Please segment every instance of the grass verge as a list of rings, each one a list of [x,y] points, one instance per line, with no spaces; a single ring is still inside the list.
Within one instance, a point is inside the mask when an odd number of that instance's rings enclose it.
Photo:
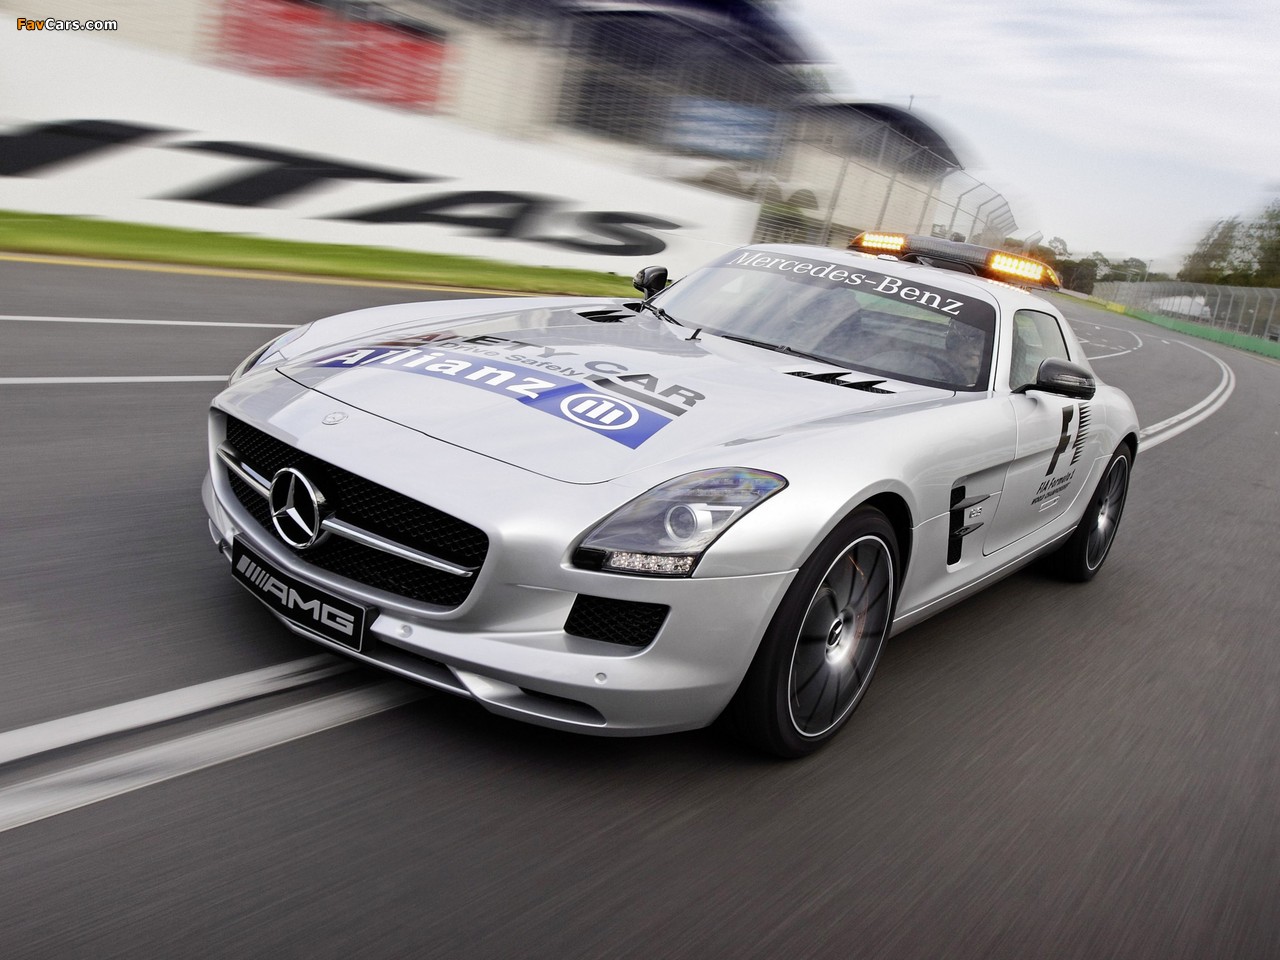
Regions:
[[[300,242],[35,213],[0,211],[0,250],[19,253],[35,253],[232,268],[324,276],[551,294],[626,296],[634,293],[628,278],[582,270],[528,267],[475,258],[421,253],[385,248]]]

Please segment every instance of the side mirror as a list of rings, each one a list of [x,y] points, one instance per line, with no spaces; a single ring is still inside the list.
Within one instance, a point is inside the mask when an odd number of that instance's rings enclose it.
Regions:
[[[1066,360],[1055,358],[1048,358],[1041,363],[1035,383],[1019,387],[1015,392],[1024,393],[1030,390],[1038,390],[1074,399],[1087,400],[1092,399],[1096,391],[1096,380],[1083,366]]]
[[[668,269],[661,266],[647,266],[638,271],[633,279],[633,284],[635,288],[643,293],[646,299],[652,296],[666,287],[668,282]]]

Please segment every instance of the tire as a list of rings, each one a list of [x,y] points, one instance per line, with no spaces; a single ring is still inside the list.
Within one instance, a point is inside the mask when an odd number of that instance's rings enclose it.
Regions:
[[[1095,576],[1105,560],[1114,541],[1127,495],[1133,457],[1132,447],[1123,442],[1116,450],[1080,521],[1070,539],[1049,557],[1049,568],[1057,575],[1072,582],[1087,582]]]
[[[891,625],[897,588],[898,546],[892,526],[880,511],[863,506],[845,518],[802,565],[765,633],[755,657],[730,707],[731,718],[741,737],[766,752],[788,759],[808,755],[832,739],[848,720],[868,688]]]

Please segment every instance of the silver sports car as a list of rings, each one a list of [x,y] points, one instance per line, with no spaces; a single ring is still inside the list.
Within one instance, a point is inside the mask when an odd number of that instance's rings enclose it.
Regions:
[[[1043,555],[1069,579],[1091,579],[1109,552],[1124,505],[1139,432],[1134,409],[1123,392],[1098,382],[1061,313],[1024,287],[1056,284],[1048,267],[997,251],[925,238],[864,234],[846,250],[765,244],[739,249],[668,287],[665,269],[649,266],[635,277],[644,300],[548,297],[411,303],[348,312],[294,329],[247,357],[211,406],[205,499],[213,538],[237,579],[290,629],[340,653],[473,700],[492,712],[560,729],[607,735],[647,734],[701,727],[726,714],[750,741],[783,757],[806,754],[836,735],[868,688],[885,640]]]

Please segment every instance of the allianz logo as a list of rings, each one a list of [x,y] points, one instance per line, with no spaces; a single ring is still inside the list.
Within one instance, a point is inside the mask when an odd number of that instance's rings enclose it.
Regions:
[[[560,411],[567,418],[582,425],[601,430],[622,430],[634,425],[640,420],[640,413],[635,407],[625,401],[612,399],[595,393],[579,393],[564,399],[560,405]]]

